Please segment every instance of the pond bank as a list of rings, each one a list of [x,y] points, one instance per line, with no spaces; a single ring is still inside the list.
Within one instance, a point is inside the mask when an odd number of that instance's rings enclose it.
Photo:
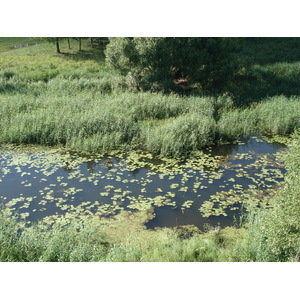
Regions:
[[[42,219],[51,224],[61,218],[69,220],[75,217],[86,218],[92,214],[100,217],[115,214],[123,210],[136,211],[154,208],[155,217],[147,223],[147,228],[186,225],[194,225],[201,229],[206,224],[224,227],[240,221],[240,216],[248,210],[272,205],[270,198],[283,181],[285,170],[283,159],[285,148],[283,144],[267,141],[254,135],[249,139],[236,144],[208,148],[204,151],[197,151],[186,162],[165,158],[157,159],[150,153],[135,151],[124,153],[115,151],[105,157],[80,157],[70,153],[63,153],[58,149],[24,151],[20,150],[2,150],[0,163],[2,172],[0,179],[1,199],[12,211],[18,211],[21,217],[32,223]]]

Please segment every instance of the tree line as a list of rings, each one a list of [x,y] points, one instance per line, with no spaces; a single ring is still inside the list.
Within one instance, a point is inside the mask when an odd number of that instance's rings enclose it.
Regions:
[[[47,37],[43,38],[40,39],[44,40],[47,41],[47,42],[55,44],[56,48],[56,52],[60,54],[61,53],[60,44],[63,41],[67,41],[68,45],[68,48],[71,49],[71,43],[72,39],[74,42],[75,40],[78,45],[78,51],[81,51],[82,49],[82,44],[83,40],[89,40],[89,43],[92,48],[96,46],[100,47],[106,45],[108,41],[108,38],[106,37]]]

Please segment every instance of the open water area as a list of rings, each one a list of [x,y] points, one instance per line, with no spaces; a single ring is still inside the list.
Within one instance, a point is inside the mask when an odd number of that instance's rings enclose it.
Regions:
[[[135,211],[153,209],[155,216],[145,225],[150,229],[157,227],[187,225],[194,225],[202,229],[205,224],[223,227],[239,223],[242,216],[250,210],[266,208],[272,206],[272,198],[283,183],[285,170],[284,159],[287,147],[282,143],[268,141],[259,136],[254,136],[236,144],[211,147],[194,153],[186,160],[157,157],[150,153],[139,151],[124,152],[120,151],[113,151],[109,155],[86,157],[56,148],[26,147],[3,147],[0,152],[0,200],[4,206],[19,214],[21,219],[31,222],[42,220],[50,224],[59,219],[87,218],[90,216],[109,217],[123,210]]]

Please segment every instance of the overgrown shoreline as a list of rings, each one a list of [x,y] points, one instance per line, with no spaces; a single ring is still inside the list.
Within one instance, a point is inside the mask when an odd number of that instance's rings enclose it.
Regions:
[[[126,150],[141,149],[166,157],[188,157],[191,152],[213,144],[231,143],[254,132],[270,135],[292,136],[293,141],[287,161],[288,171],[285,181],[285,185],[274,199],[274,208],[250,216],[245,227],[220,229],[211,227],[205,234],[194,228],[168,228],[156,230],[146,230],[144,223],[152,216],[150,211],[133,214],[127,212],[109,220],[92,219],[84,223],[58,224],[53,229],[42,223],[25,229],[24,224],[18,221],[5,210],[1,208],[0,225],[0,261],[293,261],[300,248],[299,205],[300,194],[299,169],[300,138],[295,132],[300,129],[300,80],[299,55],[296,49],[300,39],[289,39],[285,45],[283,41],[268,39],[262,48],[258,48],[261,40],[245,40],[248,47],[239,55],[243,66],[221,94],[207,94],[202,91],[188,95],[141,92],[135,91],[129,79],[105,66],[102,53],[85,48],[81,53],[63,56],[53,54],[51,45],[43,44],[30,48],[2,51],[0,55],[0,145],[39,145],[60,147],[84,154],[102,153],[118,149]],[[273,55],[269,56],[267,47],[275,47]]]
[[[246,222],[240,228],[228,227],[223,229],[208,227],[206,232],[202,232],[194,226],[182,226],[171,228],[164,228],[153,230],[147,230],[145,226],[146,222],[153,218],[153,209],[137,212],[124,212],[108,219],[104,218],[93,217],[83,220],[75,219],[71,222],[65,223],[62,218],[50,226],[43,222],[38,223],[28,227],[5,209],[1,209],[0,226],[0,261],[7,261],[293,261],[300,246],[299,210],[300,184],[297,174],[300,166],[294,162],[299,160],[300,138],[296,135],[286,160],[288,169],[284,186],[273,200],[273,209],[258,211],[248,217]]]
[[[78,152],[87,153],[107,152],[111,150],[122,149],[142,149],[165,156],[179,157],[188,155],[191,151],[200,149],[213,144],[233,142],[242,136],[247,136],[257,131],[263,134],[278,135],[286,136],[292,133],[295,129],[300,128],[300,97],[287,98],[283,96],[279,96],[271,98],[247,109],[241,109],[225,106],[232,101],[227,98],[214,99],[193,97],[183,98],[176,96],[155,95],[147,93],[143,94],[121,94],[92,97],[80,92],[71,97],[65,96],[58,97],[53,93],[49,93],[36,97],[21,95],[17,97],[13,95],[0,96],[1,111],[0,144],[32,144],[54,146],[60,145]]]

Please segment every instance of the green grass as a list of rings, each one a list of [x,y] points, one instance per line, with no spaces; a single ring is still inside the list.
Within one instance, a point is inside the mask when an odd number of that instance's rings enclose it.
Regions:
[[[158,154],[174,156],[186,156],[191,151],[212,144],[235,141],[241,136],[246,136],[257,131],[264,133],[288,135],[299,127],[298,115],[300,70],[297,61],[297,52],[287,52],[289,47],[297,43],[297,39],[280,40],[276,39],[246,39],[244,50],[240,55],[245,67],[237,78],[230,83],[229,92],[222,95],[201,96],[193,95],[187,96],[141,93],[126,91],[129,83],[119,74],[109,69],[104,62],[103,52],[90,48],[86,41],[81,52],[76,51],[77,46],[72,40],[72,50],[68,49],[66,41],[61,42],[62,52],[70,55],[55,53],[55,45],[47,43],[32,47],[28,47],[2,52],[0,56],[0,100],[1,108],[0,143],[59,145],[81,152],[109,151],[118,148],[132,149],[139,148],[146,149]],[[273,58],[268,58],[269,53],[267,47],[268,43],[277,47],[280,53],[285,53],[284,58],[274,54]],[[4,47],[17,39],[1,38],[0,44]],[[257,101],[246,108],[240,108],[240,101],[246,106],[255,100]],[[261,41],[263,45],[262,51],[257,51]],[[261,61],[268,61],[268,64],[256,64]],[[268,94],[276,96],[266,98]]]
[[[282,96],[277,96],[266,100],[256,107],[255,112],[258,118],[258,126],[260,130],[264,133],[271,135],[288,135],[293,133],[296,129],[300,128],[300,97],[293,97],[289,98]]]
[[[134,262],[143,261],[147,262],[154,261],[186,262],[199,261],[226,261],[235,259],[232,254],[237,243],[245,234],[243,229],[228,228],[221,230],[217,228],[212,228],[205,233],[201,233],[198,229],[192,226],[185,226],[172,229],[166,228],[155,230],[147,230],[144,223],[152,217],[150,212],[144,212],[134,213],[124,212],[113,218],[101,220],[94,218],[80,222],[76,221],[66,224],[56,224],[51,228],[41,223],[26,228],[22,222],[18,221],[3,209],[0,213],[0,261],[32,261],[57,262],[80,261],[91,261],[118,262],[127,261]]]
[[[146,149],[154,153],[161,154],[165,156],[171,156],[178,157],[188,155],[190,151],[202,148],[211,144],[214,139],[215,133],[215,122],[212,116],[206,116],[202,114],[192,113],[187,114],[183,114],[179,117],[167,119],[158,125],[157,122],[148,123],[142,130],[142,138],[144,137],[145,141],[144,145]]]
[[[21,37],[0,37],[0,52],[4,52],[9,51],[15,47],[13,46],[17,46],[27,44],[33,44],[38,43],[38,39],[37,38]]]
[[[0,38],[0,144],[36,144],[66,147],[83,153],[106,152],[115,149],[146,149],[158,154],[179,157],[188,155],[190,151],[212,144],[233,142],[256,131],[270,135],[289,135],[300,128],[300,64],[300,38],[247,38],[240,56],[241,69],[221,95],[196,94],[182,96],[174,94],[140,93],[130,90],[131,84],[119,74],[105,66],[103,52],[90,48],[86,42],[81,52],[76,51],[77,46],[72,41],[72,50],[68,49],[66,41],[61,43],[61,51],[69,54],[55,54],[55,44],[42,43],[38,46],[10,49],[15,45],[31,42],[26,38]],[[299,250],[299,195],[299,137],[295,136],[287,162],[289,170],[285,186],[274,199],[274,208],[264,211],[249,218],[247,229],[228,228],[223,230],[213,229],[203,235],[194,229],[163,229],[156,231],[146,230],[144,226],[148,216],[124,214],[108,221],[90,220],[83,224],[73,223],[68,225],[62,224],[52,229],[42,224],[25,229],[22,222],[18,222],[2,209],[0,219],[0,261],[292,261]]]
[[[244,107],[254,102],[258,102],[267,97],[282,95],[289,97],[300,95],[299,82],[299,67],[300,57],[299,52],[300,42],[300,38],[246,38],[244,41],[244,46],[242,50],[239,54],[239,59],[241,68],[234,78],[227,87],[227,90],[232,96],[237,105]]]
[[[130,149],[142,148],[157,154],[176,157],[185,156],[191,151],[216,143],[235,141],[241,136],[247,136],[259,130],[262,134],[280,135],[289,135],[300,126],[299,116],[300,98],[296,97],[288,98],[281,96],[269,98],[247,109],[226,109],[222,111],[216,106],[214,98],[181,97],[173,95],[165,95],[145,93],[112,93],[102,81],[92,80],[76,80],[74,89],[59,87],[69,83],[54,78],[46,84],[42,82],[36,82],[30,85],[30,93],[8,93],[0,95],[0,116],[2,121],[0,125],[0,144],[25,144],[58,145],[80,152],[106,152],[117,148]],[[82,82],[81,89],[78,82]],[[43,93],[38,91],[44,89]]]
[[[300,249],[300,225],[299,221],[300,215],[300,180],[299,176],[300,164],[300,135],[295,133],[293,142],[290,146],[286,161],[288,172],[285,178],[285,185],[276,195],[272,200],[272,208],[268,210],[260,210],[256,214],[249,218],[248,224],[247,234],[242,244],[244,249],[241,259],[244,261],[259,261],[272,262],[295,261]]]

